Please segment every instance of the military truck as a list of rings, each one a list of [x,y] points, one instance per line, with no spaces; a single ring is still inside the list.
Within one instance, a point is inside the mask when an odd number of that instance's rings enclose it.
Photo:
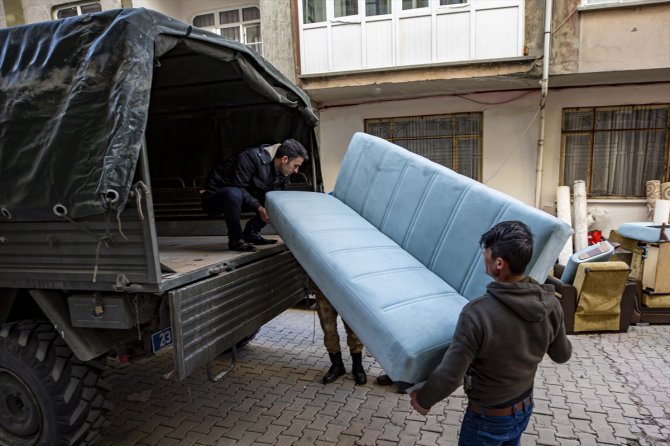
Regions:
[[[223,219],[203,214],[199,197],[204,178],[215,164],[246,148],[294,137],[306,147],[311,157],[289,187],[305,190],[321,190],[321,176],[315,134],[317,119],[306,95],[269,63],[243,45],[146,9],[126,9],[0,30],[0,324],[0,444],[22,445],[91,444],[98,438],[109,407],[102,370],[113,359],[118,362],[145,357],[172,343],[175,379],[183,379],[193,372],[206,373],[216,381],[225,371],[216,358],[247,340],[264,324],[306,296],[306,275],[283,243],[260,247],[254,254],[228,252]]]

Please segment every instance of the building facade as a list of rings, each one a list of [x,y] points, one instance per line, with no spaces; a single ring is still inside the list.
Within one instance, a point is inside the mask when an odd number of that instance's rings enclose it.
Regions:
[[[645,181],[655,179],[669,182],[670,44],[670,2],[654,0],[554,0],[550,6],[551,28],[546,28],[544,0],[365,0],[298,0],[302,86],[318,104],[321,119],[320,138],[326,190],[332,189],[350,135],[357,130],[377,134],[539,208],[555,210],[556,187],[581,179],[587,182],[589,207],[606,210],[605,231],[627,221],[646,221]],[[546,95],[541,89],[545,61],[549,60]],[[549,57],[544,58],[545,34],[548,38]]]
[[[291,0],[120,0],[0,0],[0,26],[5,27],[38,22],[105,10],[132,7],[153,9],[188,23],[247,44],[250,48],[267,58],[291,80],[295,81],[296,72],[294,50],[292,7]]]
[[[332,189],[349,140],[354,132],[363,131],[382,137],[537,207],[554,211],[557,186],[586,180],[589,207],[607,211],[606,230],[623,222],[646,220],[645,181],[653,179],[670,182],[670,0],[552,0],[438,0],[85,0],[77,2],[50,0],[1,0],[0,25],[10,26],[119,7],[146,7],[240,41],[260,53],[309,94],[320,112],[319,143],[326,192]]]

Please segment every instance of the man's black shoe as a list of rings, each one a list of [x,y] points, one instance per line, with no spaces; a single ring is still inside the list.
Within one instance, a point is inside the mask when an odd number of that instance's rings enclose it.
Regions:
[[[387,375],[385,374],[381,374],[383,375],[378,376],[376,380],[376,384],[382,386],[389,386],[394,384],[393,380]]]
[[[256,248],[248,243],[242,240],[235,240],[229,242],[229,249],[233,251],[242,252],[256,252]]]
[[[243,238],[245,242],[250,243],[254,245],[265,245],[274,244],[278,241],[271,239],[266,239],[258,233],[247,233],[249,234],[244,234]]]

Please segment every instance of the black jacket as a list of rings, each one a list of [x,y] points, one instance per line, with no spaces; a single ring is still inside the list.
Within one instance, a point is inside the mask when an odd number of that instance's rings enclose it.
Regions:
[[[248,149],[213,169],[205,182],[204,188],[210,192],[214,192],[224,187],[237,187],[243,190],[243,205],[256,209],[264,203],[265,193],[272,190],[285,190],[287,179],[278,173],[274,166],[272,156],[269,151],[264,149],[270,145],[261,145],[263,146]]]

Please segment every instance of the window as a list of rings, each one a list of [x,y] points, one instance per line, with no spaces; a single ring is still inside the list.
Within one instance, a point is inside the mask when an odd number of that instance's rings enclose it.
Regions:
[[[57,7],[53,8],[53,17],[56,19],[61,19],[70,17],[74,17],[79,15],[93,13],[101,12],[102,10],[101,4],[98,2],[87,2],[81,3],[64,5]]]
[[[562,141],[562,184],[571,186],[575,180],[585,180],[589,197],[644,197],[646,193],[645,186],[647,180],[657,180],[668,181],[668,144],[670,105],[660,105],[572,108],[563,110]]]
[[[303,0],[303,24],[317,23],[326,21],[326,0]]]
[[[258,7],[252,6],[235,9],[225,10],[195,16],[193,20],[193,25],[245,44],[253,51],[262,55],[261,25],[260,20],[260,11]]]
[[[440,3],[439,3],[441,6],[448,5],[458,4],[467,3],[467,0],[440,0]]]
[[[365,0],[366,16],[372,16],[383,15],[392,13],[391,4],[391,0]]]
[[[337,17],[349,16],[358,14],[358,0],[334,0],[334,16]]]
[[[431,160],[481,182],[482,174],[482,113],[461,113],[439,115],[374,119],[365,120],[365,132],[383,138]]]
[[[429,0],[402,0],[402,9],[405,10],[421,8],[424,8],[429,6]]]

